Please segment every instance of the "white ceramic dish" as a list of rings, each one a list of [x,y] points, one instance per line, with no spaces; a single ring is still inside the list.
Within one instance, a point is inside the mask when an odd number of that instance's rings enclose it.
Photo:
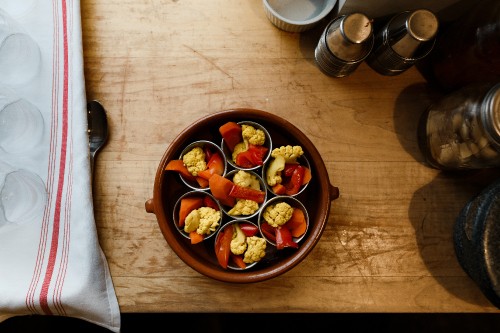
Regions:
[[[338,0],[263,0],[263,4],[266,15],[273,24],[280,29],[289,32],[302,32],[312,28],[330,13],[331,13],[337,1]]]

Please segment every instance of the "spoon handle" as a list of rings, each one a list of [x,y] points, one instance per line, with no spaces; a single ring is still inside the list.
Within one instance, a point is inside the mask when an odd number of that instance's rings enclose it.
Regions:
[[[104,146],[107,141],[108,135],[108,124],[107,119],[106,112],[104,108],[101,103],[96,100],[91,100],[87,105],[88,134],[89,138],[89,144],[91,175],[93,175],[95,156],[98,151]]]

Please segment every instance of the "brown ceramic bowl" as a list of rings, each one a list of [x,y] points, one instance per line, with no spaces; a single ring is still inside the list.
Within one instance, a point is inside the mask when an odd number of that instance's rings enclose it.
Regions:
[[[312,250],[319,240],[324,230],[329,216],[331,202],[340,196],[338,188],[330,184],[328,173],[322,158],[315,146],[299,129],[285,119],[265,111],[250,109],[233,109],[211,114],[198,120],[181,132],[167,149],[159,164],[154,182],[153,197],[145,202],[146,212],[155,214],[162,233],[167,242],[174,252],[189,266],[201,274],[220,281],[235,283],[250,283],[264,281],[283,274],[298,265]],[[309,217],[309,228],[298,249],[282,250],[268,255],[256,266],[244,271],[225,270],[219,265],[215,256],[213,241],[202,242],[193,246],[188,239],[180,235],[173,221],[173,212],[175,203],[179,197],[190,190],[180,179],[176,172],[164,172],[165,167],[170,160],[177,159],[184,148],[191,142],[198,140],[208,140],[214,142],[221,142],[221,136],[218,130],[220,126],[229,121],[254,121],[265,126],[273,141],[273,146],[290,145],[301,145],[309,162],[313,176],[306,190],[296,197],[306,207]],[[227,223],[230,219],[226,216],[222,223]],[[272,198],[273,194],[268,193],[268,199]]]

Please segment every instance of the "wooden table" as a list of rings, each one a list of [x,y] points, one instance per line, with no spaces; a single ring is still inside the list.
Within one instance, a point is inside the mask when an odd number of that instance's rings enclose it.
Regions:
[[[302,34],[281,32],[266,19],[260,0],[163,1],[82,0],[82,21],[87,98],[100,100],[107,109],[111,133],[108,144],[97,157],[94,190],[96,218],[100,242],[108,261],[122,312],[427,312],[499,312],[460,267],[454,253],[452,231],[457,213],[471,197],[495,178],[495,172],[482,171],[449,175],[427,167],[418,149],[415,130],[419,116],[439,95],[431,89],[418,70],[414,68],[396,77],[383,77],[363,63],[351,77],[337,79],[326,76],[315,65],[313,52],[325,24]],[[332,202],[330,217],[322,238],[308,257],[292,270],[274,279],[254,284],[237,285],[220,282],[199,274],[178,258],[163,238],[154,214],[145,212],[144,202],[152,197],[155,174],[162,155],[174,138],[191,123],[208,114],[237,107],[261,109],[286,118],[306,134],[322,154],[332,184],[340,188],[340,198]]]

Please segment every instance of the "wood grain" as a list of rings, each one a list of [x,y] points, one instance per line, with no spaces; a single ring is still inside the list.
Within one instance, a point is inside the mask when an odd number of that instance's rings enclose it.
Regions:
[[[162,1],[97,1],[87,0],[81,4],[87,99],[99,99],[107,109],[110,127],[110,140],[97,157],[93,194],[100,242],[108,261],[122,312],[497,312],[459,265],[454,253],[452,231],[455,218],[467,200],[495,178],[495,172],[485,171],[449,175],[427,167],[418,149],[416,130],[420,115],[438,96],[415,67],[396,77],[382,77],[363,63],[352,76],[341,79],[328,78],[315,66],[313,52],[324,25],[301,34],[286,33],[275,28],[266,18],[260,1],[186,0]],[[325,232],[312,252],[301,264],[278,278],[250,285],[236,285],[218,282],[199,274],[181,261],[170,248],[162,236],[154,215],[146,213],[143,203],[152,197],[155,174],[162,155],[172,141],[192,122],[208,114],[236,107],[246,107],[264,110],[286,118],[306,134],[322,154],[332,184],[340,188],[340,198],[332,202],[331,213]]]

